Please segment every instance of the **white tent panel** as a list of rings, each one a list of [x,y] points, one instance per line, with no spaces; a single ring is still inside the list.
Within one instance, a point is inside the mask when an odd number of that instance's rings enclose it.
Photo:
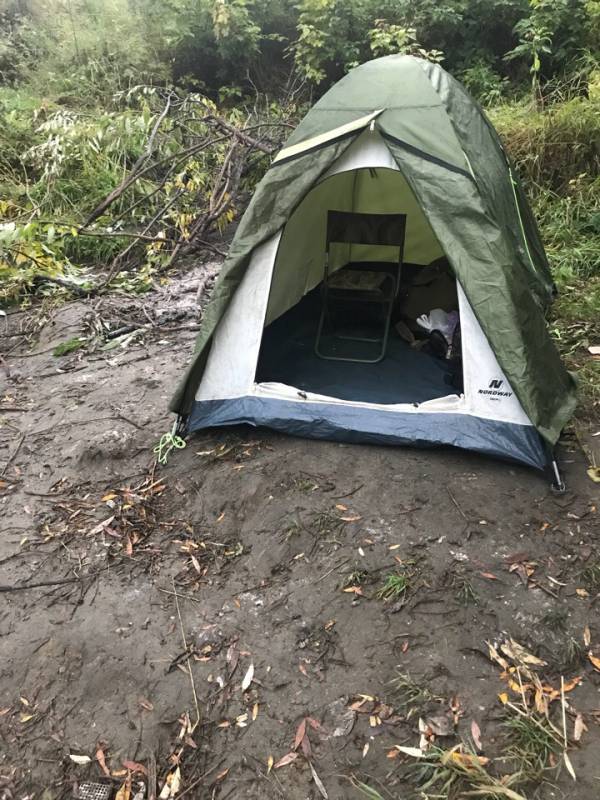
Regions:
[[[231,302],[216,331],[203,376],[196,395],[196,400],[207,400],[240,397],[250,392],[253,384],[262,336],[274,261],[281,236],[279,232],[257,248],[252,255],[249,266]]]
[[[463,376],[465,400],[465,411],[481,417],[520,424],[531,424],[504,374],[461,287],[457,282],[463,356]]]

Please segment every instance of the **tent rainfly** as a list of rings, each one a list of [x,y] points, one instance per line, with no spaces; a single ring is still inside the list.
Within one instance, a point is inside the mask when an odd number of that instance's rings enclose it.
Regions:
[[[574,380],[563,365],[547,329],[544,314],[555,289],[537,227],[521,185],[490,121],[462,86],[438,65],[413,57],[395,55],[373,60],[351,71],[313,106],[273,161],[242,218],[203,319],[192,362],[170,405],[179,416],[179,430],[187,433],[206,427],[249,423],[303,436],[353,442],[456,446],[553,470],[556,481],[561,480],[551,451],[576,404]],[[368,355],[375,337],[360,334],[378,324],[367,302],[327,308],[323,341],[315,348],[324,303],[336,303],[323,287],[350,266],[372,277],[371,267],[398,268],[397,292],[384,357],[376,362]],[[328,273],[324,269],[331,212],[351,212],[356,215],[403,215],[404,253],[375,241],[348,240],[330,247]],[[446,353],[415,320],[424,314],[433,320],[436,314],[454,325]]]

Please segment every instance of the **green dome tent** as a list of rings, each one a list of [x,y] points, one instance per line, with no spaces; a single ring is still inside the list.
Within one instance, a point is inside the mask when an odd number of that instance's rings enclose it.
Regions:
[[[307,436],[354,441],[452,445],[510,458],[541,468],[551,463],[550,452],[575,406],[575,387],[547,331],[544,312],[553,295],[553,282],[533,215],[495,130],[465,89],[438,65],[411,56],[387,56],[353,69],[314,105],[272,163],[243,216],[203,319],[193,360],[170,406],[180,417],[180,431],[247,422]],[[384,358],[376,364],[319,359],[313,346],[326,277],[323,267],[329,236],[328,218],[337,212],[370,215],[401,215],[405,222],[402,275],[409,276],[408,285],[402,284],[394,319],[410,323],[417,311],[454,310],[460,317],[460,384],[441,386],[442,361],[405,342],[392,329]],[[331,275],[350,264],[390,264],[399,257],[374,241],[332,248]],[[439,294],[442,279],[452,284],[453,293]]]

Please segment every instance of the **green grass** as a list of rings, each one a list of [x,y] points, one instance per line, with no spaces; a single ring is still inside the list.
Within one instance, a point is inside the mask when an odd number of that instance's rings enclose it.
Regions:
[[[560,608],[549,610],[541,619],[541,620],[544,625],[550,629],[564,631],[566,628],[568,617],[568,613],[566,609]]]
[[[441,702],[443,698],[433,693],[427,686],[417,682],[409,673],[398,670],[396,677],[391,680],[390,684],[398,699],[398,706],[406,713],[407,718],[413,715],[426,704],[432,702]]]
[[[85,345],[86,340],[79,337],[75,337],[73,338],[61,343],[54,348],[53,354],[56,357],[64,356],[81,348]]]
[[[410,583],[409,576],[404,572],[398,572],[387,575],[383,585],[377,593],[377,598],[386,602],[396,601],[404,597],[409,589]]]
[[[479,598],[473,584],[467,578],[461,577],[457,577],[453,582],[456,598],[463,606],[476,605],[479,603]]]
[[[587,565],[581,572],[581,580],[585,589],[591,594],[596,594],[600,593],[600,559],[599,561],[595,561]]]
[[[508,734],[505,756],[513,761],[525,781],[537,783],[557,768],[563,748],[557,733],[546,718],[532,713],[528,715],[512,715],[503,723]]]

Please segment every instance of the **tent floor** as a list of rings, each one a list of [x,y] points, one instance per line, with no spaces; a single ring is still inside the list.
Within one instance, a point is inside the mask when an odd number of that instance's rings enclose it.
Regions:
[[[385,358],[377,363],[359,363],[325,360],[315,354],[314,349],[320,306],[318,288],[264,330],[256,377],[258,383],[275,382],[293,386],[299,389],[344,400],[386,404],[417,403],[459,393],[451,384],[447,362],[414,349],[391,330]],[[377,345],[343,341],[324,337],[322,350],[332,353],[334,346],[339,354],[348,354],[350,347],[355,355],[366,357],[377,352]]]

